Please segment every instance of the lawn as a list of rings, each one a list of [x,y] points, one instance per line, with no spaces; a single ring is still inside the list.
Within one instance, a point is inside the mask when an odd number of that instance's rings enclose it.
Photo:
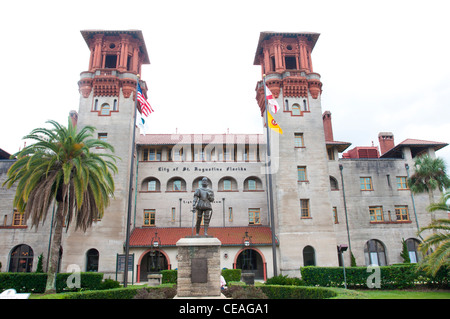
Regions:
[[[374,290],[366,290],[360,291],[367,295],[371,299],[450,299],[450,290],[426,290],[422,291],[418,290],[419,291],[409,290],[378,290],[372,289]]]

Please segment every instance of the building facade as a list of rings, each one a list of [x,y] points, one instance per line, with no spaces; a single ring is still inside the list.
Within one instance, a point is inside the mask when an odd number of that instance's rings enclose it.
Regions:
[[[77,265],[81,271],[97,271],[121,281],[123,271],[120,267],[126,241],[130,172],[133,183],[129,243],[131,259],[132,281],[145,282],[148,275],[160,269],[177,269],[177,240],[192,234],[194,215],[192,211],[193,194],[203,177],[207,177],[215,196],[209,234],[221,240],[221,268],[236,268],[255,273],[256,278],[265,279],[274,275],[275,271],[284,275],[300,276],[300,267],[308,265],[339,266],[343,260],[338,256],[337,245],[348,245],[358,265],[401,263],[402,239],[406,240],[411,260],[419,261],[417,229],[432,221],[426,210],[428,195],[412,195],[406,181],[413,172],[414,157],[424,154],[434,155],[445,143],[408,139],[396,145],[392,132],[379,133],[379,146],[349,148],[351,143],[334,140],[330,111],[323,111],[321,103],[322,85],[319,74],[313,71],[311,54],[319,37],[318,33],[261,32],[253,64],[261,66],[261,74],[281,108],[274,116],[284,133],[269,132],[270,145],[265,134],[138,134],[134,136],[136,153],[132,156],[135,98],[137,80],[146,95],[147,85],[138,77],[142,64],[150,63],[142,33],[138,31],[119,31],[88,30],[81,32],[90,50],[89,71],[82,72],[79,80],[80,102],[78,111],[70,114],[78,126],[91,125],[97,128],[98,137],[112,144],[121,160],[118,164],[119,173],[115,175],[115,196],[102,219],[85,232],[69,230],[64,234],[60,255],[60,271],[64,272],[71,265]],[[0,191],[1,200],[0,251],[1,271],[34,271],[40,253],[47,261],[51,232],[48,221],[37,229],[31,229],[11,204],[15,190],[2,187]],[[265,109],[264,86],[261,80],[256,86],[256,100],[264,119]],[[1,152],[0,182],[5,181],[7,170],[14,162]],[[268,144],[270,148],[271,176],[267,174]],[[344,256],[346,266],[351,261],[348,251]],[[272,194],[268,191],[271,178]]]

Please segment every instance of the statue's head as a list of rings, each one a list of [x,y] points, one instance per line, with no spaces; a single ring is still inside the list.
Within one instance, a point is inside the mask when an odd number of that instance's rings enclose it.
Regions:
[[[205,177],[203,177],[202,180],[202,186],[206,188],[208,185],[208,179]]]

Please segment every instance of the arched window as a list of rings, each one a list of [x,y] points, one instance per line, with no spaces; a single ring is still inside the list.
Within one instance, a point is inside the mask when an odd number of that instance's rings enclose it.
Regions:
[[[316,265],[315,256],[315,251],[313,247],[311,246],[305,246],[303,250],[303,260],[304,266],[314,266]]]
[[[292,107],[292,115],[301,115],[300,105],[298,104],[293,104]]]
[[[9,268],[9,272],[32,272],[33,260],[34,254],[32,249],[29,245],[22,244],[22,245],[15,246],[11,252],[10,259]]]
[[[258,191],[263,190],[262,183],[260,179],[258,177],[252,176],[253,177],[248,177],[244,182],[244,191]]]
[[[86,271],[89,272],[98,272],[99,257],[99,253],[97,249],[91,248],[93,249],[88,250],[86,254]]]
[[[201,188],[202,186],[202,182],[203,176],[199,177],[195,178],[192,185],[192,189],[194,192],[197,188]],[[210,179],[208,177],[208,184],[207,188],[212,188],[212,183]]]
[[[147,178],[142,182],[141,188],[141,191],[155,192],[159,192],[160,190],[160,182],[157,178],[151,177]]]
[[[231,177],[223,177],[219,182],[219,191],[236,191],[238,190],[237,183],[235,179]]]
[[[106,103],[101,106],[100,115],[110,115],[110,105]]]
[[[385,248],[381,241],[380,241],[373,239],[368,241],[367,241],[364,248],[364,252],[366,264],[367,266],[372,265],[384,266],[387,265],[386,260]]]
[[[331,190],[337,190],[339,189],[337,179],[331,176],[329,177],[330,181],[330,186]]]
[[[167,184],[167,191],[170,192],[177,192],[186,191],[186,184],[185,180],[179,177],[174,177],[169,180]]]
[[[409,256],[411,263],[416,263],[421,260],[421,255],[418,251],[418,247],[420,243],[417,239],[411,238],[410,238],[406,240],[406,243]]]

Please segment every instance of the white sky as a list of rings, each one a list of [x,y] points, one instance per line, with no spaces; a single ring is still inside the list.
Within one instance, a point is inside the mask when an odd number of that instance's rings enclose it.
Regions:
[[[298,32],[307,31],[321,33],[312,55],[314,71],[320,74],[323,85],[322,110],[331,110],[335,140],[351,142],[351,147],[378,145],[378,132],[393,131],[396,143],[412,138],[450,143],[450,20],[448,16],[450,4],[447,0],[410,1],[309,1],[261,0],[195,1],[133,1],[27,1],[2,2],[0,25],[0,59],[1,63],[0,108],[0,148],[14,154],[23,144],[22,136],[51,119],[65,124],[70,110],[78,110],[79,96],[77,83],[81,72],[88,69],[89,51],[80,33],[83,29],[138,29],[143,31],[151,64],[143,67],[142,76],[149,88],[149,101],[155,110],[149,119],[155,133],[210,133],[262,133],[260,113],[255,98],[256,83],[261,79],[260,66],[252,65],[260,31]],[[436,153],[450,165],[450,145]]]

